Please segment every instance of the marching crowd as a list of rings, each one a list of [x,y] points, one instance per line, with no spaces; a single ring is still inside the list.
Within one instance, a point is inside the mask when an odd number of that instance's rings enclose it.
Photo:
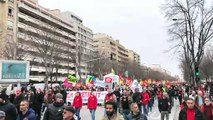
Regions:
[[[147,120],[147,117],[152,111],[155,99],[158,103],[158,109],[161,115],[161,120],[165,120],[163,119],[169,120],[169,115],[174,104],[174,99],[179,100],[180,106],[179,120],[213,120],[213,105],[208,95],[212,95],[213,90],[206,89],[206,86],[209,87],[208,84],[204,87],[195,88],[188,85],[177,85],[167,86],[159,85],[161,86],[154,85],[144,86],[141,93],[139,88],[132,89],[128,87],[115,87],[115,90],[107,89],[108,93],[105,97],[104,101],[104,105],[105,111],[102,120]],[[81,93],[76,89],[71,89],[76,91],[74,99],[71,104],[66,104],[67,89],[63,87],[58,87],[50,88],[44,92],[40,89],[36,89],[33,85],[28,89],[23,87],[21,90],[16,90],[16,93],[10,92],[12,93],[8,96],[5,89],[1,91],[0,98],[0,120],[81,120],[81,115],[80,115],[82,106],[83,106]],[[87,107],[91,114],[91,119],[94,120],[96,119],[96,115],[95,115],[98,104],[98,100],[93,91],[98,89],[92,89],[87,103]]]

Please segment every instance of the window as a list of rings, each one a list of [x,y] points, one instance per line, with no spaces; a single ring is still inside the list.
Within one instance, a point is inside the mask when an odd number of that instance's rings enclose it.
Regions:
[[[10,8],[9,6],[8,11],[8,16],[13,17],[13,8]]]
[[[9,29],[13,29],[13,22],[11,21],[7,21],[7,28]]]

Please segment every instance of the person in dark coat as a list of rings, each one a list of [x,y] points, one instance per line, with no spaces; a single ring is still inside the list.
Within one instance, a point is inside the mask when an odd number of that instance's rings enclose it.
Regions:
[[[121,95],[120,90],[118,86],[116,86],[114,92],[113,92],[116,97],[117,101],[117,105],[120,105],[120,99]],[[120,108],[119,111],[120,113]],[[118,108],[119,108],[119,107],[118,106]]]
[[[133,93],[133,97],[131,98],[133,98],[133,102],[136,103],[137,103],[138,107],[141,108],[141,103],[140,103],[142,99],[141,93],[139,92],[139,88],[136,88],[135,91],[135,93]],[[142,110],[140,109],[139,109],[140,111]]]
[[[14,92],[15,91],[11,91],[10,95],[9,96],[9,100],[12,104],[13,103],[16,95]]]
[[[164,91],[162,98],[159,99],[158,103],[158,107],[161,114],[161,120],[164,120],[165,114],[166,116],[166,120],[169,120],[169,114],[171,110],[171,102],[169,98],[168,99],[168,94],[165,92]]]
[[[182,109],[179,114],[179,120],[206,120],[204,116],[200,110],[195,106],[195,102],[192,98],[188,98],[186,102],[186,104],[187,106]]]
[[[31,108],[29,108],[29,101],[25,100],[22,100],[20,104],[20,111],[16,120],[37,120],[37,118],[33,109]]]
[[[37,119],[40,120],[41,116],[42,105],[44,100],[44,94],[41,90],[40,88],[36,91],[35,100],[35,104],[34,105],[35,111],[37,115]]]
[[[63,86],[61,89],[61,94],[63,95],[63,99],[64,103],[66,103],[67,93],[65,89],[64,88]]]
[[[6,114],[5,120],[16,120],[17,114],[17,110],[15,106],[11,103],[9,102],[6,95],[5,94],[1,94],[0,97],[0,110],[5,112]]]
[[[124,89],[122,97],[119,99],[121,99],[120,102],[120,108],[121,112],[123,115],[125,120],[127,119],[127,116],[130,112],[130,103],[131,105],[130,101],[131,102],[128,98],[127,91],[125,90]]]
[[[53,104],[48,105],[48,106],[44,114],[43,120],[63,120],[63,111],[65,107],[66,107],[68,106],[64,105],[63,99],[63,95],[61,93],[57,93],[55,96],[55,100]]]
[[[147,117],[143,114],[141,113],[139,108],[137,104],[136,103],[132,103],[130,107],[131,109],[131,113],[128,115],[126,120],[147,120]]]
[[[16,94],[15,98],[13,102],[16,107],[19,113],[20,109],[20,103],[24,98],[23,94],[22,94],[21,90],[16,90]]]
[[[27,92],[26,97],[29,102],[30,108],[35,109],[34,106],[35,96],[32,90],[31,89]]]
[[[183,97],[182,90],[183,89],[179,89],[177,92],[179,103],[181,106]]]

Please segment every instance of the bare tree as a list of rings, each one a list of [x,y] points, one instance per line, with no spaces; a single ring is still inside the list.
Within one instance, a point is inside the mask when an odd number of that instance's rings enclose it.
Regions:
[[[202,61],[200,66],[201,70],[201,78],[205,79],[207,81],[212,79],[213,75],[213,51],[211,50],[207,50],[207,52],[204,57]]]
[[[69,44],[70,38],[59,33],[58,34],[59,28],[40,22],[39,21],[40,24],[34,28],[30,27],[24,30],[22,29],[19,31],[23,33],[23,36],[26,36],[26,39],[22,39],[23,42],[29,46],[31,46],[31,50],[28,51],[42,61],[41,65],[45,67],[45,86],[46,88],[48,84],[48,80],[50,77],[51,85],[53,81],[53,77],[56,76],[56,80],[57,80],[58,74],[58,69],[60,68],[64,69],[63,66],[60,66],[59,62],[68,63],[72,63],[75,55],[70,49],[67,48],[73,47]],[[70,69],[68,64],[67,70],[68,69]],[[26,24],[31,24],[27,22]],[[66,57],[69,56],[68,58]]]
[[[5,45],[3,49],[2,56],[4,56],[4,58],[11,60],[22,60],[26,59],[29,55],[26,51],[30,49],[29,46],[24,45],[23,43],[19,42],[19,39],[15,40],[14,42],[13,37],[12,35],[7,35]]]
[[[212,39],[213,35],[213,31],[212,27],[213,23],[213,7],[208,8],[205,0],[168,0],[166,4],[164,6],[165,14],[168,21],[172,21],[173,19],[173,22],[170,27],[169,26],[168,32],[171,36],[171,40],[174,44],[174,49],[179,50],[183,53],[186,63],[187,66],[190,70],[190,82],[195,85],[196,85],[195,76],[195,67],[199,67],[200,64],[204,54],[204,50],[206,43],[210,41]]]
[[[101,58],[94,61],[88,63],[90,64],[87,65],[89,65],[91,69],[90,68],[90,73],[97,76],[97,78],[98,76],[100,80],[101,79],[103,78],[103,74],[106,73],[110,72],[110,71],[112,67],[112,62],[108,56],[105,51],[97,51],[96,53],[95,51],[94,59],[99,58]]]

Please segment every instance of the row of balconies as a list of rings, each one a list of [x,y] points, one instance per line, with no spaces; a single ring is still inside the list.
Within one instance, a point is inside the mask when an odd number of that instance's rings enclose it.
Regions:
[[[30,46],[30,50],[36,51],[38,50],[34,47],[36,46],[32,46],[40,43],[37,42],[39,41],[35,41],[31,40],[33,39],[32,35],[31,37],[29,37],[26,35],[20,35],[18,36],[20,40],[20,42],[24,42],[26,46],[27,45],[29,48]],[[75,49],[73,48],[72,50],[72,46],[68,47],[70,46],[62,46],[62,44],[60,48],[59,46],[54,48],[57,48],[57,50],[63,53],[69,54],[67,53],[73,53],[74,54],[75,53]]]
[[[24,22],[32,22],[30,23],[38,25],[38,28],[40,26],[45,27],[51,31],[56,32],[64,36],[66,36],[72,39],[76,40],[76,37],[75,36],[63,31],[53,27],[49,27],[52,26],[48,24],[41,21],[35,19],[22,13],[19,13],[18,17],[19,15],[19,19],[20,18],[24,19]],[[24,25],[26,25],[25,23]],[[28,25],[30,25],[29,23]]]
[[[33,13],[31,14],[35,14],[47,19],[48,19],[48,20],[60,25],[60,26],[64,26],[63,27],[73,31],[75,31],[74,28],[71,27],[66,25],[55,19],[51,17],[50,16],[52,15],[49,16],[42,13],[41,10],[38,10],[31,7],[22,2],[22,3],[19,4],[19,8],[22,8],[27,10],[31,12]]]
[[[20,24],[19,22],[18,27],[24,30],[26,30],[27,27],[27,30],[35,34],[35,35],[39,33],[35,33],[37,32],[36,29],[31,27],[32,26],[25,25],[21,23]],[[76,44],[73,42],[69,41],[68,43],[64,41],[66,40],[62,38],[60,38],[57,36],[52,35],[55,37],[55,42],[63,43],[63,44],[67,46],[69,42],[70,47],[71,46],[75,46]],[[35,39],[39,39],[34,36],[31,36],[27,35],[27,31],[25,34],[23,31],[22,35],[19,35],[25,37],[22,39],[30,40],[30,38],[35,37]],[[49,36],[51,37],[51,33]],[[33,42],[37,42],[39,41],[35,41]],[[48,37],[48,35],[45,36]],[[57,39],[58,38],[60,39]]]

